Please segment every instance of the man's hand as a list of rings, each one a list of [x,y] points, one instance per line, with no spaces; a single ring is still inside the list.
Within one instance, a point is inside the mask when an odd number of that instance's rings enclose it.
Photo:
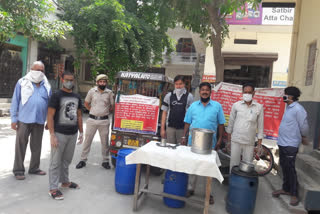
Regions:
[[[78,145],[82,144],[83,140],[83,133],[80,133],[78,137],[77,145]]]
[[[187,144],[187,140],[186,137],[181,137],[181,145],[186,145]]]
[[[59,144],[58,140],[54,133],[52,134],[50,134],[50,141],[51,145],[53,148],[57,148]]]
[[[309,145],[308,138],[304,136],[302,136],[302,144],[305,145]]]
[[[46,123],[45,126],[45,130],[46,130],[50,129],[48,127],[48,123]]]
[[[221,141],[223,140],[219,139],[216,144],[214,150],[217,151],[220,149]]]
[[[13,130],[17,130],[18,128],[18,124],[16,123],[11,123],[11,127]]]
[[[260,157],[262,155],[263,149],[261,142],[260,144],[259,142],[255,148],[256,152],[256,154]]]
[[[160,135],[161,133],[161,138],[166,139],[167,137],[165,129],[161,129]]]

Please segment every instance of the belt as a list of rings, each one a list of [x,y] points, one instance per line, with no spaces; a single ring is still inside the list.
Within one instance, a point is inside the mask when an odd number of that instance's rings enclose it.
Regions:
[[[89,114],[89,117],[96,120],[104,120],[108,119],[108,115],[104,116],[96,116]]]

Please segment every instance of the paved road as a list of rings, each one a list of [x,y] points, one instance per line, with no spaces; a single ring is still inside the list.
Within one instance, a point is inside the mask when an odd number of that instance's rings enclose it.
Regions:
[[[22,181],[16,181],[11,172],[13,164],[15,139],[15,132],[10,129],[10,119],[5,117],[0,118],[0,214],[15,214],[19,213],[23,214],[27,213],[38,214],[55,214],[59,213],[68,214],[85,214],[89,213],[98,214],[102,213],[125,214],[132,213],[132,203],[133,197],[130,195],[122,195],[115,192],[114,181],[114,177],[115,173],[114,169],[106,170],[101,167],[100,146],[98,134],[95,137],[87,166],[82,169],[75,169],[75,166],[79,160],[81,150],[81,146],[77,146],[73,161],[70,167],[70,174],[71,180],[78,183],[81,187],[79,190],[63,190],[65,198],[63,201],[54,201],[48,194],[48,176],[26,175],[26,180]],[[187,204],[183,209],[174,209],[166,207],[160,197],[156,196],[147,196],[139,208],[138,214],[156,214],[165,213],[180,214],[202,213],[202,209],[199,205]],[[277,199],[270,197],[270,189],[269,185],[263,177],[260,180],[255,213],[263,214],[278,213],[285,214],[289,213],[281,204]],[[215,197],[215,204],[210,207],[210,213],[222,214],[226,213],[224,199],[227,193],[228,187],[217,182],[213,185]],[[49,136],[48,131],[44,132],[41,162],[41,169],[47,171],[48,167],[50,148]],[[153,176],[151,179],[151,188],[160,190],[162,187],[159,177]],[[203,197],[204,193],[204,189],[203,182],[196,191],[195,197]],[[28,147],[25,163],[27,169],[30,158],[30,152]]]

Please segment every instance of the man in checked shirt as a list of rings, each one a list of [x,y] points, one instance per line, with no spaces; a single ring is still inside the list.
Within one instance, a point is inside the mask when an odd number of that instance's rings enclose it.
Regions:
[[[229,120],[228,127],[226,131],[228,134],[228,143],[231,143],[231,149],[230,172],[231,172],[233,166],[239,165],[241,156],[242,154],[242,160],[249,162],[253,162],[253,155],[255,142],[255,138],[258,131],[258,142],[257,149],[261,151],[261,145],[263,137],[264,121],[264,117],[263,106],[257,102],[253,101],[253,97],[255,92],[255,88],[253,84],[247,83],[243,85],[243,100],[237,102],[233,104]]]

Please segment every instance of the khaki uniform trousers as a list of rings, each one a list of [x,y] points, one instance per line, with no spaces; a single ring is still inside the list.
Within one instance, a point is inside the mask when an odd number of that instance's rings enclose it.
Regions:
[[[109,158],[109,141],[108,143],[109,127],[110,123],[108,119],[104,120],[97,120],[90,118],[87,119],[86,126],[85,137],[83,145],[83,148],[81,156],[81,160],[83,161],[87,161],[91,146],[92,142],[97,130],[99,131],[100,138],[101,142],[101,152],[103,160],[103,162],[108,162]]]

